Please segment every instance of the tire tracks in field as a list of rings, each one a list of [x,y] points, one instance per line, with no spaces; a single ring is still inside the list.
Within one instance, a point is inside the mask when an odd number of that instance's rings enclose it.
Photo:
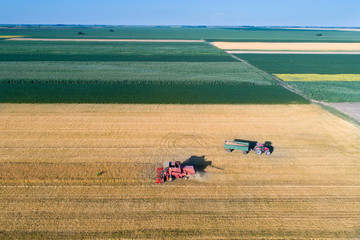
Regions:
[[[200,148],[204,148],[209,145],[209,143],[206,139],[206,136],[202,134],[188,134],[172,132],[170,132],[164,136],[161,141],[161,151],[164,153],[172,155],[179,157],[189,156],[189,157],[195,154]]]

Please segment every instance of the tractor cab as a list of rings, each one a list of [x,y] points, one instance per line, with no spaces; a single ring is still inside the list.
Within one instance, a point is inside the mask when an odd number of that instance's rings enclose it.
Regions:
[[[253,150],[254,150],[257,155],[260,155],[265,152],[266,155],[270,155],[271,153],[269,148],[267,147],[262,143],[258,143],[260,142],[256,143],[256,145]]]

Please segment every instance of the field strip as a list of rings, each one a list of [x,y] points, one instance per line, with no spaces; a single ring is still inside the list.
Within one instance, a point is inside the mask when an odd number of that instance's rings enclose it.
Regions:
[[[280,185],[276,185],[270,184],[272,185],[242,185],[227,187],[228,188],[240,189],[245,188],[275,188],[273,187],[280,188],[360,188],[360,185],[294,185],[288,184]],[[69,188],[82,188],[90,186],[78,185],[23,185],[0,185],[1,188],[46,188],[46,189],[50,188],[54,188],[56,189],[60,187]],[[201,188],[206,189],[210,187],[206,186],[196,185],[195,186],[181,185],[166,185],[166,188],[176,188],[174,189],[183,188],[187,188],[185,189],[194,188],[196,189]],[[100,189],[106,188],[117,189],[119,186],[99,185],[92,185],[91,188],[102,188]],[[154,186],[142,186],[140,185],[136,188],[154,188]],[[165,188],[164,185],[156,185],[155,188]],[[222,185],[212,185],[215,186],[224,186]],[[287,195],[292,195],[291,193]]]
[[[305,50],[312,51],[355,51],[360,51],[360,43],[324,43],[294,42],[290,43],[278,42],[212,42],[211,44],[220,49],[237,50],[252,50],[256,51],[267,50],[296,50],[301,51]]]
[[[0,35],[0,39],[3,38],[21,38],[25,36],[15,35]]]
[[[282,29],[299,30],[316,30],[333,31],[353,31],[357,32],[360,31],[360,29],[350,28],[282,28]]]
[[[171,39],[55,39],[51,38],[47,39],[43,38],[11,38],[5,40],[20,41],[56,41],[83,42],[206,42],[203,40],[191,40]]]
[[[226,51],[227,53],[232,54],[360,54],[360,52],[359,51],[355,51],[349,52],[350,51],[345,52],[333,51],[239,51],[233,50],[235,51]]]
[[[259,68],[258,68],[244,60],[236,56],[229,53],[227,53],[235,59],[237,59],[237,60],[245,63],[252,67],[253,67],[264,73],[264,74],[272,76],[274,80],[278,82],[280,86],[281,86],[290,91],[300,96],[301,96],[310,101],[312,99],[309,99],[306,95],[294,88],[290,85],[279,79],[279,78],[264,71]]]
[[[360,81],[360,74],[273,74],[277,77],[283,80],[284,81],[300,81],[304,82],[325,81]]]

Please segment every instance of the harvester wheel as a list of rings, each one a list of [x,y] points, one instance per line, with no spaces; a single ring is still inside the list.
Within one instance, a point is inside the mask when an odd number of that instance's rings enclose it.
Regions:
[[[272,153],[268,150],[266,150],[265,153],[266,155],[270,155]]]
[[[226,149],[227,152],[231,153],[233,150],[234,149]]]
[[[189,177],[187,176],[183,178],[187,181],[188,179],[189,181]]]
[[[248,153],[248,151],[242,151],[244,155],[247,155]]]
[[[261,155],[262,153],[263,152],[259,149],[257,149],[256,152],[257,155]]]
[[[168,179],[169,182],[173,181],[173,178],[170,176]]]

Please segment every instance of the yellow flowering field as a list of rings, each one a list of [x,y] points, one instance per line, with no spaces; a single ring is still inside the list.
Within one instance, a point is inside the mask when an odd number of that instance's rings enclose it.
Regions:
[[[360,74],[273,74],[276,76],[281,79],[285,81],[360,81]]]
[[[25,36],[13,35],[0,35],[0,39],[3,38],[16,38],[23,37]]]

